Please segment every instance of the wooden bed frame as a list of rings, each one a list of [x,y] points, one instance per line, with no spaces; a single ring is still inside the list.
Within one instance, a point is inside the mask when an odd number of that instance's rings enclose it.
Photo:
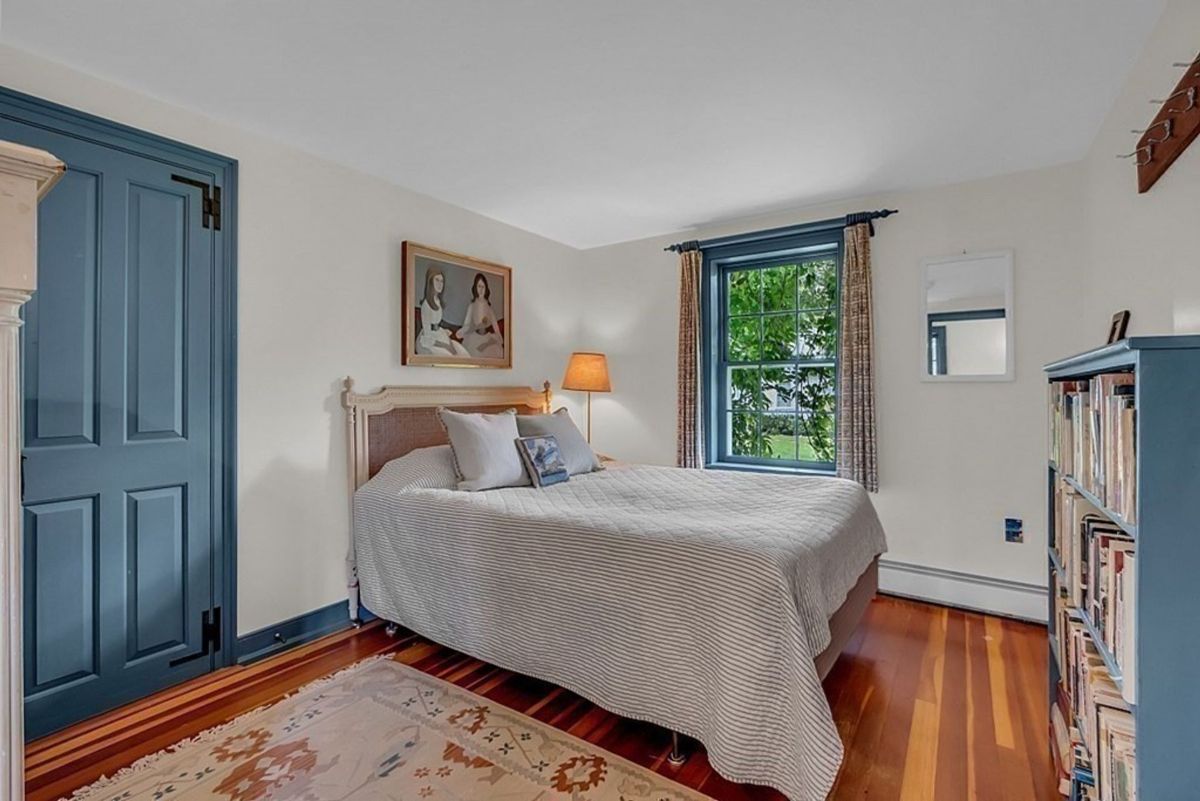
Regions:
[[[437,408],[443,407],[465,412],[495,412],[513,408],[529,413],[549,413],[552,397],[550,383],[545,381],[541,391],[529,387],[387,386],[373,393],[355,393],[353,380],[347,376],[341,402],[347,411],[347,434],[350,496],[380,470],[384,464],[413,450],[447,443],[447,436],[437,418]],[[878,562],[877,558],[862,574],[841,605],[830,618],[831,642],[814,660],[819,676],[825,678],[841,654],[878,589]],[[352,619],[358,617],[358,581],[352,558],[348,558],[350,610]],[[683,754],[676,747],[672,761],[682,761]]]
[[[347,411],[347,430],[349,481],[351,494],[378,472],[384,464],[413,450],[448,443],[447,437],[437,418],[437,408],[443,407],[463,412],[495,412],[513,408],[528,413],[549,413],[552,396],[550,384],[547,380],[540,391],[527,387],[501,386],[387,386],[366,395],[355,392],[353,378],[346,377],[342,394],[342,405]]]

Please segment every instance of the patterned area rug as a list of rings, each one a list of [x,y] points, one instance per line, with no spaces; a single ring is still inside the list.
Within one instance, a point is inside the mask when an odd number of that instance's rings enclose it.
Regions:
[[[77,792],[75,797],[98,801],[169,801],[176,798],[233,800],[280,799],[311,801],[430,799],[515,801],[561,799],[577,801],[697,801],[707,797],[535,720],[388,658],[371,659],[306,687],[286,699],[139,761],[132,767]]]

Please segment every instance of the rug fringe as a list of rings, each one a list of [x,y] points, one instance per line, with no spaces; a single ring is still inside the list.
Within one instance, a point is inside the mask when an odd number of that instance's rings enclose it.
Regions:
[[[113,785],[149,768],[162,759],[185,747],[209,742],[233,727],[263,713],[280,702],[308,692],[322,688],[372,663],[394,657],[390,652],[371,656],[328,675],[314,680],[274,700],[246,712],[230,720],[205,730],[191,737],[172,744],[154,753],[145,756],[107,776],[103,775],[93,782],[73,791],[68,797],[72,801],[94,801],[97,795]]]

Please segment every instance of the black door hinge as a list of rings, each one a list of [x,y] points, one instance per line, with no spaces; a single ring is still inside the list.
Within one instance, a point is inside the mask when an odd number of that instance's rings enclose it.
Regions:
[[[211,228],[215,230],[221,230],[221,187],[215,186],[188,177],[172,174],[171,180],[201,189],[202,196],[202,224],[204,228]]]
[[[221,621],[221,606],[214,606],[209,617],[209,618],[202,621],[202,628],[205,647],[210,653],[214,653],[220,650],[221,646],[221,634],[222,630]]]
[[[221,649],[221,608],[217,606],[202,612],[201,625],[201,646],[198,652],[170,661],[168,666],[173,667],[205,657]]]

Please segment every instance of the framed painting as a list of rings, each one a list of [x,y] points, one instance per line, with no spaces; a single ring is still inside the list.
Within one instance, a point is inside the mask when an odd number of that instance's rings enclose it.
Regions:
[[[402,293],[403,297],[402,364],[409,365],[512,368],[511,328],[512,278],[509,267],[406,241],[402,245]]]
[[[1125,338],[1130,318],[1130,310],[1124,310],[1115,314],[1112,319],[1108,336],[1107,344],[1113,344]]]

